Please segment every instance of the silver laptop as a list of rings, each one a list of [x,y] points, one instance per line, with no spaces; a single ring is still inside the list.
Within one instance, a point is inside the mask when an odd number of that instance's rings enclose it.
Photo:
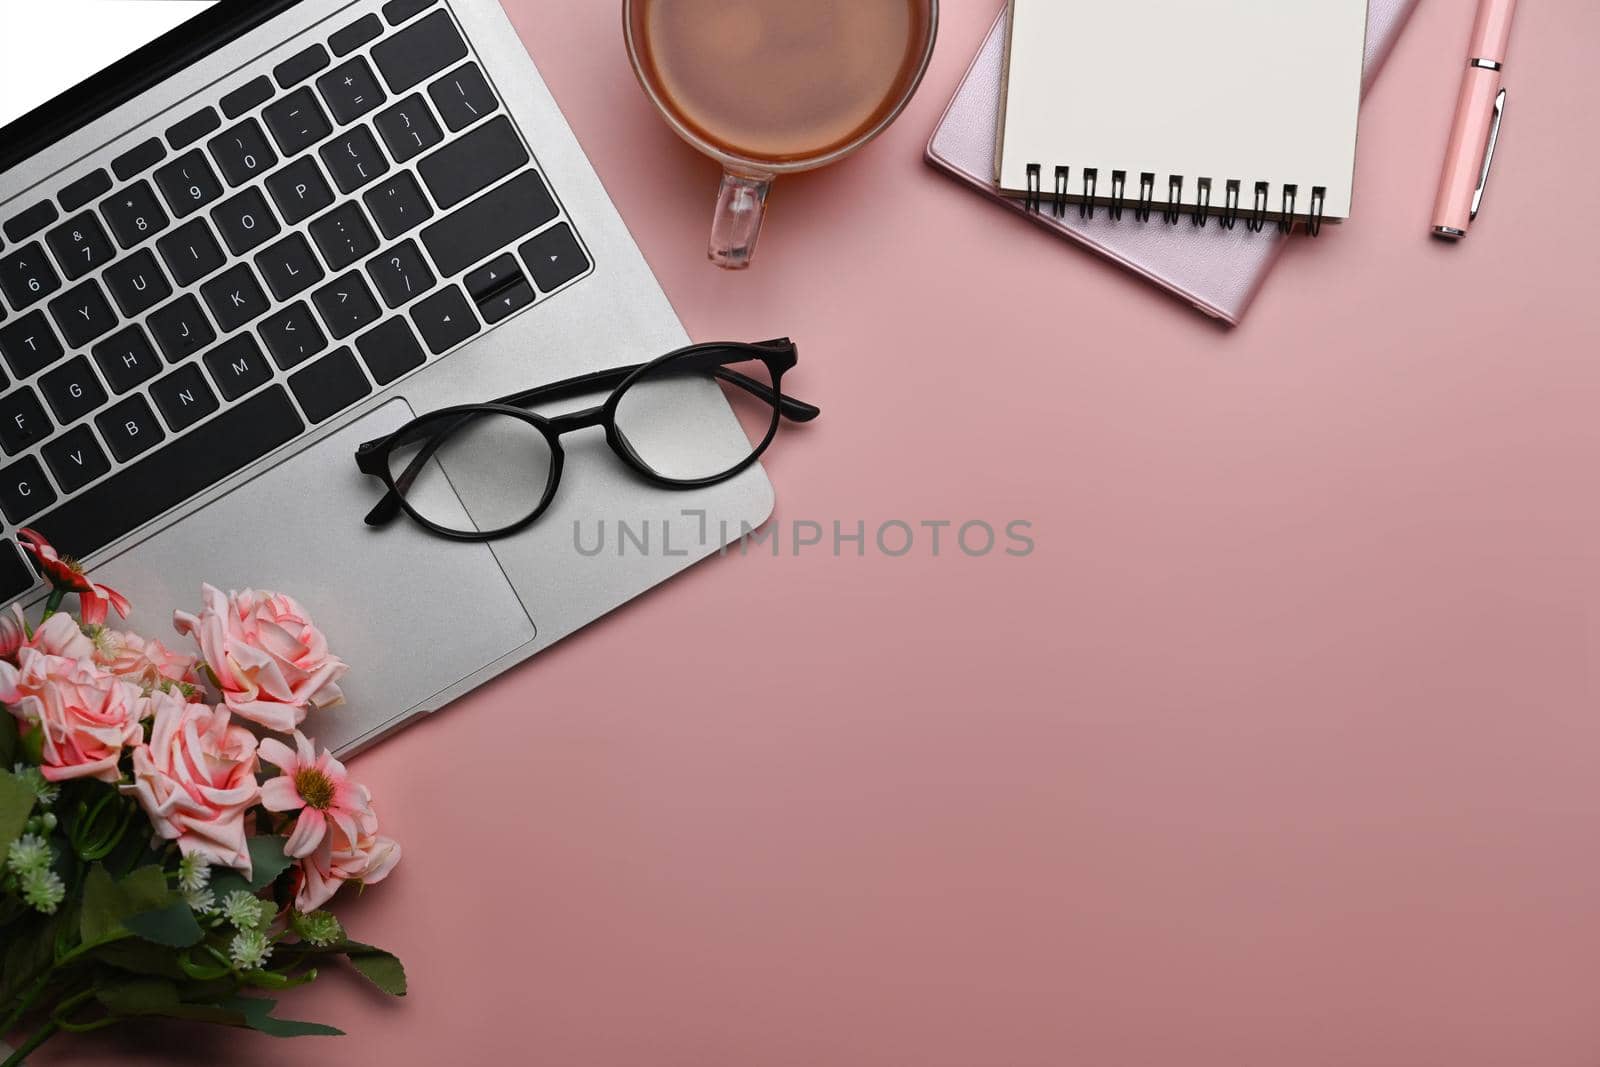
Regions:
[[[312,714],[305,729],[346,754],[443,705],[723,546],[770,515],[772,488],[759,467],[712,489],[684,493],[650,488],[614,459],[598,430],[570,441],[561,490],[551,511],[524,532],[488,545],[440,541],[408,522],[371,530],[361,523],[382,488],[355,468],[354,450],[417,414],[656,357],[688,339],[496,0],[275,0],[182,5],[140,0],[93,6],[151,13],[139,26],[60,25],[70,2],[38,5],[6,34],[31,63],[5,81],[0,130],[0,450],[0,602],[36,602],[44,591],[16,545],[16,530],[33,526],[134,602],[129,627],[182,644],[169,630],[172,610],[197,606],[200,582],[286,591],[303,602],[350,665],[345,706]],[[682,435],[682,448],[743,453],[748,440],[720,392],[683,393],[658,432]],[[454,498],[430,503],[471,520],[507,489],[444,463]]]

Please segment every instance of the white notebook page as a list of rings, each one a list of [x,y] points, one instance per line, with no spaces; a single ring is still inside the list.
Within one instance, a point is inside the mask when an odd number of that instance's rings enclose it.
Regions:
[[[1112,171],[1126,171],[1126,198],[1138,199],[1142,173],[1155,174],[1154,203],[1158,209],[1169,197],[1169,176],[1183,176],[1182,204],[1195,205],[1201,177],[1212,179],[1211,206],[1221,208],[1228,179],[1241,182],[1240,211],[1253,209],[1257,182],[1268,182],[1268,210],[1279,212],[1285,185],[1297,185],[1296,214],[1305,215],[1314,186],[1326,188],[1324,215],[1333,220],[1350,214],[1367,13],[1366,0],[1011,0],[1011,32],[997,180],[1008,193],[1028,192],[1028,164],[1039,164],[1041,192],[1049,197],[1056,189],[1056,167],[1069,167],[1068,190],[1080,197],[1084,168],[1098,169],[1097,195],[1110,195]]]

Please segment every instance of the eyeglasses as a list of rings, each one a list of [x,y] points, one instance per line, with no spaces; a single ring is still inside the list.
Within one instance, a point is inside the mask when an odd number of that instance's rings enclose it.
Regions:
[[[785,338],[758,343],[707,343],[682,348],[650,362],[572,378],[482,404],[452,407],[420,416],[386,436],[361,445],[355,456],[360,471],[383,480],[389,490],[365,518],[367,526],[384,527],[403,512],[434,535],[462,541],[483,542],[510,535],[535,521],[551,506],[565,461],[560,437],[576,430],[601,426],[615,455],[652,484],[671,489],[696,489],[729,480],[754,464],[774,440],[781,419],[807,423],[821,414],[819,408],[781,394],[782,375],[798,364],[797,346]],[[696,401],[719,392],[728,399],[756,444],[729,434],[703,434],[683,417]],[[602,405],[549,418],[524,409],[610,388],[611,394]],[[474,518],[466,518],[451,487],[463,482],[486,490],[472,494]]]

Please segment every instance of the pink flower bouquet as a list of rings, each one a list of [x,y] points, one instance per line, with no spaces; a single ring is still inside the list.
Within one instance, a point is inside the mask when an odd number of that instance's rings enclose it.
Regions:
[[[227,593],[204,585],[199,613],[176,612],[175,631],[194,640],[197,655],[106,625],[110,611],[125,619],[131,607],[118,592],[93,582],[36,534],[19,534],[53,589],[37,626],[18,607],[0,617],[0,959],[0,1040],[15,1037],[16,1051],[0,1045],[1,1067],[14,1067],[54,1033],[98,1029],[131,1019],[160,1016],[252,1028],[278,1036],[340,1033],[329,1027],[273,1017],[271,992],[313,981],[320,967],[341,957],[389,995],[405,994],[405,973],[394,955],[348,939],[337,917],[325,908],[345,884],[370,885],[386,878],[400,858],[399,844],[381,834],[372,796],[339,761],[298,731],[308,711],[342,702],[338,681],[347,671],[302,607],[288,595],[254,591]],[[60,609],[69,593],[79,596],[79,619]]]

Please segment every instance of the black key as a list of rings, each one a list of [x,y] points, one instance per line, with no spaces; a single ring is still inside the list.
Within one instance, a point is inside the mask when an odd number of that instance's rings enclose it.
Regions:
[[[305,156],[281,169],[266,180],[265,184],[280,212],[288,224],[295,225],[333,203],[334,193],[312,157]]]
[[[171,295],[172,288],[157,263],[154,254],[148,249],[142,249],[106,268],[102,278],[126,318],[136,317]]]
[[[247,263],[239,263],[203,286],[201,292],[222,332],[229,333],[258,317],[267,310],[270,303]]]
[[[476,301],[479,312],[488,324],[495,325],[519,310],[534,302],[535,298],[534,290],[519,274],[514,281],[491,295]]]
[[[404,316],[395,316],[359,338],[356,346],[376,381],[381,385],[386,385],[424,363],[426,358]]]
[[[298,301],[260,323],[259,333],[270,354],[281,369],[289,369],[302,363],[326,349],[328,341],[304,301]]]
[[[351,193],[386,173],[390,167],[370,131],[364,126],[358,126],[323,146],[319,151],[325,164],[341,191]]]
[[[159,139],[151,138],[113,160],[112,169],[120,181],[128,181],[136,175],[161,161],[166,153]]]
[[[477,65],[469,62],[441,78],[430,86],[429,94],[447,126],[453,131],[461,130],[498,109],[498,102]]]
[[[336,56],[344,56],[379,36],[383,31],[383,26],[377,15],[369,14],[337,31],[329,38],[329,45]]]
[[[20,311],[61,287],[60,278],[48,262],[43,247],[37,242],[33,242],[0,259],[0,286],[14,309]]]
[[[40,452],[65,493],[72,493],[109,472],[110,462],[88,425],[76,427],[44,445]]]
[[[344,346],[290,377],[289,384],[309,420],[313,423],[319,423],[353,404],[373,391],[350,349]]]
[[[147,325],[169,363],[180,362],[211,344],[216,338],[215,332],[193,295],[186,294],[152,313],[147,321]]]
[[[335,339],[342,339],[376,321],[380,314],[376,301],[359,272],[351,271],[318,290],[311,298],[321,319]]]
[[[466,45],[445,12],[440,10],[374,46],[372,55],[391,91],[400,94],[463,59],[467,54]]]
[[[465,200],[517,170],[528,162],[529,155],[508,118],[502,115],[431,154],[419,163],[418,170],[441,208],[448,208]]]
[[[416,180],[409,172],[402,172],[364,194],[364,199],[369,212],[386,238],[393,239],[426,221],[434,213]]]
[[[155,171],[155,181],[176,217],[180,219],[209,204],[222,195],[222,186],[210,164],[202,152],[197,148]]]
[[[225,256],[205,219],[194,219],[158,241],[157,246],[170,272],[180,286],[187,287],[221,267],[225,261]]]
[[[521,246],[519,250],[540,290],[547,294],[588,270],[591,265],[588,257],[568,224],[564,222],[541,233]]]
[[[0,544],[0,600],[8,600],[30,590],[36,579],[36,574],[32,567],[24,560],[21,550],[9,539]]]
[[[126,462],[158,444],[165,436],[148,403],[142,395],[133,395],[96,417],[95,421],[113,454],[118,460]]]
[[[48,436],[51,429],[51,425],[33,390],[23,386],[0,398],[0,445],[7,454],[15,455]]]
[[[221,98],[222,110],[229,120],[235,119],[270,99],[274,91],[271,81],[264,74]]]
[[[235,400],[268,381],[272,375],[271,368],[252,334],[242,334],[206,353],[204,361],[218,387],[227,400]]]
[[[119,191],[102,202],[100,208],[119,244],[125,249],[132,248],[147,238],[165,229],[170,221],[147,181],[141,181]]]
[[[443,133],[420,94],[413,94],[378,115],[374,123],[393,157],[401,164],[442,141]]]
[[[476,302],[480,303],[492,297],[498,290],[509,287],[515,283],[523,280],[521,268],[512,254],[506,253],[480,268],[469,273],[463,280],[469,296]]]
[[[112,183],[110,176],[104,169],[97,169],[70,183],[60,191],[57,198],[64,210],[71,212],[82,208],[110,190]]]
[[[432,353],[437,356],[481,330],[477,318],[459,287],[453,285],[422,301],[412,310],[411,315],[422,338]]]
[[[432,4],[435,0],[390,0],[383,8],[384,16],[391,25],[398,25]]]
[[[173,371],[151,386],[150,395],[172,432],[181,432],[217,410],[221,405],[197,366],[191,364]]]
[[[201,291],[214,317],[224,333],[231,332],[264,313],[270,304],[248,265],[241,263],[204,285]]]
[[[251,188],[222,203],[212,213],[212,218],[229,249],[236,255],[244,254],[277,235],[281,228],[259,189]]]
[[[384,102],[386,98],[365,58],[358,56],[343,63],[318,79],[317,86],[339,124],[346,124],[369,112]]]
[[[18,524],[56,501],[57,495],[45,476],[38,460],[30,456],[16,462],[0,470],[0,508],[12,524]]]
[[[77,356],[59,368],[44,375],[40,380],[40,388],[61,425],[68,425],[100,407],[108,399],[107,394],[86,357]]]
[[[408,241],[394,247],[369,260],[365,268],[388,307],[397,308],[426,293],[436,284],[436,278],[413,241]]]
[[[98,218],[92,211],[84,211],[46,234],[46,241],[69,280],[77,280],[113,259],[115,251]]]
[[[41,310],[34,310],[0,329],[0,351],[18,379],[25,378],[52,364],[64,354],[64,350]]]
[[[207,144],[229,186],[236,187],[271,169],[277,162],[277,157],[268,143],[259,123],[253,118],[226,130]]]
[[[115,393],[125,393],[159,373],[161,362],[139,325],[130,325],[94,347],[92,351],[94,358],[105,378]]]
[[[59,214],[55,204],[47,199],[33,205],[10,218],[4,223],[4,233],[13,242],[20,241],[58,220]]]
[[[434,262],[445,276],[451,276],[481,261],[556,217],[559,211],[537,172],[527,171],[422,230],[422,240]]]
[[[284,156],[293,156],[319,142],[332,132],[332,128],[321,105],[309,88],[302,88],[267,107],[263,113],[263,118]]]
[[[324,258],[333,270],[341,270],[372,252],[377,246],[377,237],[356,203],[345,203],[312,223],[309,230]]]
[[[32,525],[62,553],[81,559],[294,439],[304,426],[280,386],[267,391],[176,441],[41,517]]]
[[[274,76],[280,88],[288,88],[308,78],[327,67],[331,60],[325,48],[321,44],[316,44],[280,63],[274,69]]]
[[[102,290],[94,280],[90,278],[50,302],[49,308],[69,348],[82,348],[117,325],[118,319],[106,300]]]
[[[272,295],[279,301],[287,300],[325,278],[325,272],[302,234],[293,233],[260,253],[255,260],[257,268]]]
[[[221,124],[221,119],[214,108],[205,107],[170,127],[166,132],[166,138],[170,147],[175,150],[184,148],[219,128]]]

